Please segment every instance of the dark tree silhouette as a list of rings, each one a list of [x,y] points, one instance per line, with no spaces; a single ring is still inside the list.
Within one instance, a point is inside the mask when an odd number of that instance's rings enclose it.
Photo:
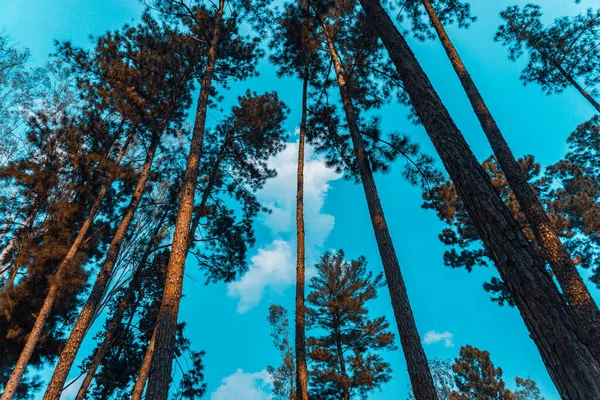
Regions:
[[[390,55],[414,108],[456,187],[458,193],[493,259],[525,322],[549,372],[560,393],[564,396],[578,397],[600,392],[599,380],[600,366],[585,341],[579,337],[578,327],[562,297],[544,266],[544,262],[536,255],[507,209],[495,192],[487,176],[477,161],[461,133],[454,123],[402,35],[378,0],[359,0]],[[565,368],[567,364],[573,367]]]
[[[597,86],[600,81],[600,9],[596,11],[588,9],[586,13],[571,17],[562,17],[555,20],[553,24],[547,26],[541,21],[542,13],[540,5],[527,4],[522,9],[518,6],[511,6],[500,14],[505,23],[499,27],[494,39],[508,47],[510,60],[516,60],[526,53],[529,55],[529,60],[520,78],[524,83],[537,82],[547,94],[562,92],[565,88],[572,86],[600,113],[600,103],[594,98],[597,94]]]

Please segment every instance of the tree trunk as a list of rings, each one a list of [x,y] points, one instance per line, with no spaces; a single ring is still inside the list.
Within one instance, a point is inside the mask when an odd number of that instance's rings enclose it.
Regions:
[[[219,165],[223,158],[225,147],[230,137],[228,136],[225,140],[217,158],[215,165],[210,174],[206,189],[201,200],[200,204],[195,213],[191,225],[190,232],[188,236],[187,253],[193,245],[194,236],[203,215],[203,210],[207,202],[213,187],[216,182],[217,172]],[[155,340],[155,329],[148,345],[140,371],[132,392],[132,400],[140,400],[150,371],[150,368],[154,352]]]
[[[65,257],[60,264],[54,277],[51,281],[49,290],[24,347],[10,378],[5,387],[5,390],[1,400],[5,400],[12,399],[19,383],[25,371],[31,357],[40,339],[44,325],[49,317],[58,294],[58,287],[67,268],[72,262],[84,241],[88,230],[92,226],[94,218],[102,203],[104,197],[113,180],[110,176],[108,181],[103,185],[86,219],[83,223],[78,233]],[[132,138],[132,133],[127,139],[116,159],[114,164],[119,165],[127,150]]]
[[[157,225],[136,268],[126,291],[113,316],[102,343],[98,349],[88,368],[86,375],[79,389],[76,400],[83,400],[98,368],[104,359],[114,341],[117,330],[122,321],[125,311],[134,299],[134,292],[138,289],[140,282],[140,274],[154,248],[158,245],[164,236],[167,225],[164,225],[164,217],[160,221]]]
[[[570,256],[563,246],[552,224],[534,191],[531,187],[484,101],[482,97],[450,39],[429,0],[421,0],[449,58],[454,69],[457,74],[478,119],[499,162],[510,186],[517,199],[520,206],[532,229],[539,244],[543,250],[568,303],[572,308],[586,336],[588,344],[596,359],[600,361],[600,311],[577,270]]]
[[[296,374],[296,399],[301,400],[308,400],[307,379],[308,374],[307,371],[305,333],[305,239],[304,216],[303,208],[304,202],[304,168],[305,140],[307,112],[308,71],[305,68],[305,75],[303,80],[301,121],[299,135],[298,159],[297,174],[297,205],[296,212],[297,234],[297,260],[296,283],[296,293],[295,338]]]
[[[35,205],[34,210],[30,216],[24,221],[24,225],[28,225],[25,229],[24,237],[21,244],[18,255],[17,255],[15,260],[11,264],[10,262],[2,268],[2,273],[3,273],[12,268],[8,281],[3,288],[1,300],[9,300],[16,276],[23,263],[25,255],[28,250],[30,242],[32,238],[35,219],[39,211]],[[7,257],[16,245],[19,238],[15,235],[5,249],[6,253],[3,251],[3,257]],[[40,230],[43,232],[44,228],[40,226]]]
[[[585,399],[600,398],[600,366],[578,334],[577,325],[557,288],[545,269],[544,262],[537,257],[502,201],[494,190],[489,179],[451,118],[408,45],[378,0],[360,0],[367,15],[385,45],[416,111],[454,183],[460,196],[504,282],[513,297],[533,340],[536,344],[548,371],[562,397],[568,399]]]
[[[9,242],[4,248],[0,254],[0,276],[2,275],[11,268],[11,264],[9,263],[5,263],[5,262],[8,257],[8,256],[15,246],[17,237],[13,236],[10,240]]]
[[[563,67],[557,64],[556,67],[559,71],[571,85],[575,87],[582,95],[596,110],[596,111],[600,113],[600,103],[593,98],[570,74],[566,71],[565,71]]]
[[[129,204],[110,244],[106,257],[97,277],[89,296],[78,317],[64,348],[61,353],[50,382],[44,397],[45,400],[59,400],[63,386],[82,342],[91,325],[98,306],[102,300],[111,277],[112,271],[119,255],[120,248],[130,226],[137,208],[145,190],[146,184],[150,176],[153,161],[161,134],[154,134],[146,155],[145,161]]]
[[[149,375],[154,352],[156,328],[153,332],[151,339],[145,353],[144,359],[131,395],[131,400],[141,400],[146,382]]]
[[[194,198],[197,182],[199,161],[202,153],[202,149],[208,102],[212,81],[220,36],[220,30],[225,0],[220,0],[214,23],[214,29],[203,78],[197,108],[190,150],[183,181],[183,185],[169,261],[167,266],[165,288],[155,330],[156,341],[148,383],[147,397],[156,400],[167,400],[171,377],[172,361],[175,342],[178,311],[181,297],[185,264],[187,255],[190,230],[190,224],[194,207]]]
[[[342,376],[343,383],[342,384],[342,396],[344,400],[350,400],[350,396],[349,392],[348,383],[349,381],[346,369],[345,360],[342,345],[339,319],[336,319],[337,327],[335,328],[337,351],[338,360],[339,362],[340,372]]]
[[[396,254],[383,212],[369,161],[360,132],[355,111],[347,87],[340,60],[327,26],[323,23],[323,27],[336,73],[343,105],[354,148],[371,219],[383,266],[403,350],[406,360],[409,374],[415,395],[417,400],[427,400],[438,399],[428,363],[418,332]]]

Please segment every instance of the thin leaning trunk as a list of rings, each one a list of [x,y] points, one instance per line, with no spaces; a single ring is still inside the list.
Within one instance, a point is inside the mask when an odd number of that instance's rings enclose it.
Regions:
[[[5,266],[6,260],[11,251],[15,247],[17,240],[17,236],[13,235],[9,241],[0,253],[0,276],[10,267]],[[15,214],[10,220],[10,222],[6,222],[1,234],[0,235],[0,243],[6,235],[10,230],[23,209],[27,204],[25,201],[19,208]],[[32,217],[30,216],[23,221],[22,225],[28,225]]]
[[[346,83],[341,63],[332,38],[327,26],[323,22],[323,26],[336,74],[340,93],[351,137],[371,220],[383,266],[402,346],[406,361],[411,382],[417,400],[430,400],[438,398],[426,356],[418,332],[395,250],[387,225],[368,158],[357,121],[357,116]]]
[[[220,35],[221,24],[225,0],[220,0],[214,23],[214,29],[203,78],[196,113],[195,121],[190,149],[183,181],[183,185],[170,255],[166,273],[165,288],[155,330],[155,346],[149,378],[147,394],[148,398],[155,400],[167,400],[171,377],[172,361],[175,343],[178,313],[182,290],[185,262],[187,255],[191,221],[194,208],[194,199],[197,183],[199,163],[202,151],[208,101],[210,93]]]
[[[101,344],[89,365],[86,375],[79,389],[76,400],[83,400],[98,368],[104,359],[114,341],[117,330],[121,323],[126,310],[134,299],[134,295],[140,283],[140,275],[144,266],[153,250],[164,236],[167,225],[163,225],[164,219],[157,226],[149,241],[128,285],[125,293],[117,308]]]
[[[156,329],[154,329],[151,339],[146,350],[142,364],[135,384],[131,396],[131,400],[141,400],[146,382],[150,373],[150,370],[154,352],[156,333]]]
[[[343,381],[342,386],[342,394],[343,400],[350,400],[350,397],[348,385],[348,378],[345,361],[344,354],[342,346],[341,335],[339,329],[339,321],[337,321],[338,326],[336,328],[336,338],[337,352],[340,370],[342,377]]]
[[[404,84],[404,88],[435,147],[505,284],[510,292],[553,381],[562,397],[566,399],[585,399],[600,398],[600,366],[579,335],[576,323],[562,297],[544,266],[544,262],[537,257],[507,208],[494,190],[489,179],[456,126],[403,37],[378,0],[359,0],[387,50]]]
[[[217,173],[220,163],[223,159],[225,154],[225,149],[231,136],[227,136],[224,141],[214,166],[210,174],[206,188],[200,203],[195,212],[191,225],[190,232],[188,236],[187,249],[186,254],[193,245],[195,233],[200,224],[200,221],[204,213],[203,211],[209,198],[211,192],[217,179],[218,173]],[[131,395],[132,400],[140,400],[150,372],[151,363],[153,358],[155,343],[155,335],[156,329],[154,329],[152,336],[145,353],[143,362],[139,372]]]
[[[63,387],[80,346],[93,321],[98,306],[102,300],[110,280],[113,269],[118,257],[122,243],[128,231],[149,179],[152,165],[159,141],[159,134],[154,134],[150,145],[137,183],[129,204],[111,242],[106,256],[89,296],[78,317],[67,341],[61,353],[50,382],[44,397],[45,400],[59,400]]]
[[[568,303],[573,310],[587,338],[588,343],[597,360],[600,360],[600,311],[575,266],[570,256],[562,244],[552,224],[534,191],[531,187],[477,88],[443,26],[429,0],[421,0],[424,6],[471,104],[476,115],[485,133],[506,178],[539,244],[543,250]]]
[[[54,278],[52,279],[49,290],[24,347],[9,380],[6,385],[4,393],[1,400],[5,400],[12,399],[22,377],[25,372],[30,359],[40,339],[45,324],[51,312],[58,295],[60,283],[65,272],[76,256],[81,247],[106,194],[109,187],[111,186],[113,179],[109,178],[107,182],[103,185],[97,197],[71,246],[68,251],[64,259],[60,263]],[[119,165],[123,158],[132,139],[132,134],[127,139],[115,160],[115,164]]]
[[[304,202],[304,167],[305,139],[307,116],[308,71],[306,67],[303,81],[302,98],[302,108],[298,150],[297,183],[297,203],[296,212],[297,234],[297,261],[296,280],[295,345],[296,367],[296,399],[301,400],[308,400],[307,379],[308,374],[307,371],[305,333],[305,239],[304,216],[303,208]]]
[[[17,256],[14,262],[10,262],[3,266],[2,267],[2,273],[3,273],[12,268],[8,281],[3,288],[2,297],[0,300],[5,299],[3,300],[9,299],[17,274],[22,265],[30,243],[33,233],[33,229],[38,210],[36,209],[27,219],[24,224],[28,225],[25,232],[25,236],[22,242]],[[6,254],[2,253],[6,258],[12,249],[16,246],[19,237],[13,237],[6,249]],[[43,232],[46,229],[42,226],[39,230]],[[9,245],[12,248],[7,249]]]
[[[556,67],[559,71],[572,86],[592,105],[596,110],[596,111],[600,113],[600,103],[593,98],[565,69],[560,65],[556,65]]]

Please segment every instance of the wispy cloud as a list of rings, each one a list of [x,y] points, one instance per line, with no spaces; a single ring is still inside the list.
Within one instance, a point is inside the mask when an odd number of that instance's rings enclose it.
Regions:
[[[222,379],[221,384],[215,391],[211,393],[210,400],[268,400],[272,399],[271,391],[272,379],[268,372],[264,370],[254,373],[245,373],[242,369],[238,369],[235,373]]]
[[[281,291],[295,283],[295,243],[296,181],[298,142],[289,143],[285,149],[269,161],[269,166],[277,170],[277,176],[267,182],[264,188],[256,194],[259,200],[273,211],[265,216],[260,222],[272,232],[273,240],[270,244],[259,249],[256,255],[252,257],[248,272],[237,281],[228,284],[228,297],[239,298],[237,311],[243,314],[258,305],[262,297],[267,290]],[[326,239],[334,227],[334,217],[322,211],[330,186],[330,182],[339,179],[341,175],[326,167],[323,157],[315,154],[311,146],[307,145],[305,153],[304,205],[306,229],[307,277],[312,274],[311,263],[317,259]]]
[[[295,258],[289,245],[286,241],[276,240],[267,247],[259,249],[257,254],[251,258],[251,264],[247,273],[239,280],[228,284],[228,296],[239,298],[237,310],[239,313],[243,313],[256,306],[260,301],[264,293],[265,289],[270,288],[281,290],[295,282]]]
[[[434,331],[436,330],[431,330],[425,334],[423,339],[423,343],[428,345],[444,341],[443,342],[445,347],[453,347],[453,334],[447,331],[441,333]]]

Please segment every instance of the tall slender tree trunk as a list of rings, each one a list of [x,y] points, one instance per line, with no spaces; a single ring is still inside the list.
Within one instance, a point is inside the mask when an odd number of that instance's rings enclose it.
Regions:
[[[154,353],[156,333],[156,329],[154,329],[151,339],[146,350],[142,364],[131,395],[131,400],[141,400],[146,382],[150,373],[151,365]]]
[[[165,288],[155,330],[155,346],[148,383],[147,397],[154,400],[167,400],[171,377],[172,362],[175,343],[178,312],[180,303],[185,265],[187,255],[191,221],[194,207],[194,197],[197,183],[199,162],[201,158],[207,109],[220,36],[225,0],[219,0],[219,5],[214,21],[213,35],[209,49],[197,107],[191,145],[183,180],[183,185],[169,261],[167,266]]]
[[[566,399],[585,399],[600,398],[600,366],[579,334],[578,327],[562,297],[544,266],[544,261],[538,258],[522,233],[518,225],[493,188],[489,179],[456,126],[403,37],[378,0],[359,0],[367,15],[387,49],[415,109],[454,183],[460,196],[504,282],[509,290],[538,349],[549,373],[562,397]]]
[[[59,293],[58,289],[64,274],[66,270],[74,259],[85,239],[87,233],[92,224],[97,212],[100,208],[107,191],[111,185],[114,177],[109,177],[107,182],[101,188],[95,201],[65,257],[60,264],[54,277],[51,281],[49,290],[24,347],[15,367],[7,383],[1,400],[5,400],[12,399],[22,377],[25,372],[30,359],[40,339],[45,323],[50,315],[55,301]],[[131,141],[133,133],[127,139],[115,160],[115,164],[119,165],[123,158]]]
[[[297,205],[296,212],[297,234],[297,259],[296,282],[295,345],[296,367],[296,399],[301,400],[308,400],[307,380],[308,376],[306,359],[305,318],[305,239],[304,216],[303,208],[304,202],[304,169],[305,139],[307,116],[308,68],[305,68],[305,75],[303,80],[301,122],[300,126],[298,152],[297,179]]]
[[[476,115],[501,166],[511,188],[517,199],[520,206],[532,229],[539,244],[543,250],[568,303],[572,308],[587,338],[588,343],[597,360],[600,360],[600,311],[575,266],[570,256],[562,244],[550,220],[509,147],[476,86],[444,28],[429,0],[421,0],[439,37],[455,71],[464,89]]]
[[[343,381],[342,386],[342,396],[344,400],[350,400],[350,397],[348,385],[349,380],[348,378],[342,344],[340,329],[340,325],[339,320],[337,322],[336,320],[337,326],[335,329],[336,337],[337,352],[340,370],[342,377]]]
[[[562,66],[558,64],[558,65],[555,64],[560,73],[564,76],[567,81],[596,109],[596,111],[600,113],[600,103],[591,96]]]
[[[134,295],[140,284],[140,275],[149,257],[153,250],[160,242],[164,236],[167,227],[164,223],[164,218],[161,218],[154,231],[135,270],[121,301],[117,307],[103,340],[101,344],[89,365],[88,370],[76,396],[76,400],[83,400],[98,368],[104,359],[114,341],[117,330],[121,323],[126,310],[134,299]]]
[[[50,382],[44,397],[45,400],[58,400],[71,367],[81,344],[92,323],[96,311],[104,295],[110,280],[113,269],[118,257],[121,246],[130,226],[149,179],[154,158],[160,138],[160,133],[155,133],[152,138],[139,178],[129,204],[111,242],[105,259],[88,298],[79,315],[68,339],[61,353]]]
[[[2,296],[0,300],[5,300],[9,299],[17,274],[24,262],[25,256],[28,251],[30,242],[32,238],[35,219],[39,211],[36,205],[34,205],[34,211],[29,215],[24,223],[26,226],[23,239],[22,239],[18,254],[14,262],[10,262],[5,265],[0,264],[3,273],[12,268],[8,281],[3,288]],[[7,257],[18,242],[20,238],[15,235],[5,249],[2,254],[3,257]],[[40,226],[40,230],[44,231],[44,228]],[[1,260],[4,262],[5,259]]]
[[[226,137],[217,157],[215,165],[211,171],[205,191],[199,205],[194,214],[188,238],[186,254],[193,247],[195,233],[199,226],[201,218],[204,214],[204,209],[209,198],[217,178],[219,165],[223,158],[225,153],[225,149],[230,139],[230,136]],[[155,346],[155,335],[156,329],[154,329],[153,334],[146,350],[143,362],[139,372],[131,395],[132,400],[140,400],[149,374]]]
[[[327,24],[323,23],[323,27],[333,62],[344,109],[351,136],[371,219],[383,266],[403,350],[406,360],[411,383],[417,400],[430,400],[438,398],[426,357],[416,325],[397,257],[384,215],[368,158],[357,121],[357,116],[346,83],[341,63]]]

